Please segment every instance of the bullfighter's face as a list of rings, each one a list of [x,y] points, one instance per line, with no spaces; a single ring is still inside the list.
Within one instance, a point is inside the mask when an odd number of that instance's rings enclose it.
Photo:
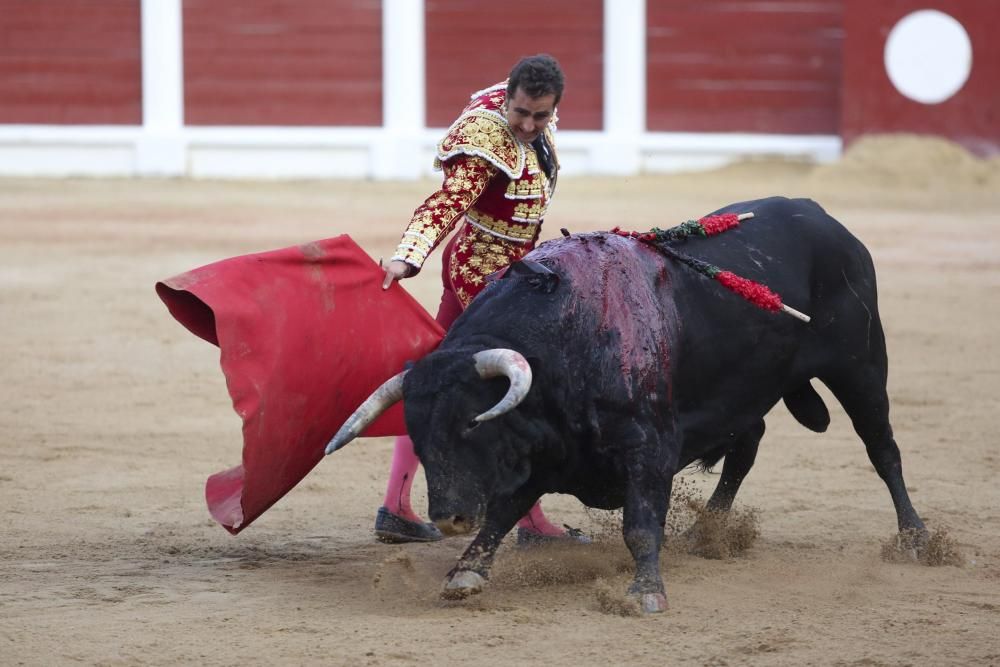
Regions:
[[[555,94],[549,94],[534,98],[530,97],[520,86],[514,90],[514,95],[506,101],[505,110],[506,119],[516,138],[524,143],[529,144],[539,136],[551,120],[555,111]]]

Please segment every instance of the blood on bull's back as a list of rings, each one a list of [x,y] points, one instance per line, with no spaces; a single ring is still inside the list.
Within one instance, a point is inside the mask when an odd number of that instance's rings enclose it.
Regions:
[[[659,383],[670,377],[670,366],[677,319],[670,293],[670,272],[663,257],[651,249],[613,234],[595,233],[574,236],[547,242],[528,255],[527,259],[545,264],[558,274],[566,294],[572,295],[561,323],[558,342],[567,345],[570,354],[577,354],[580,345],[591,345],[594,353],[578,362],[593,364],[591,382],[604,384],[609,381],[609,372],[617,372],[630,399],[656,390]]]

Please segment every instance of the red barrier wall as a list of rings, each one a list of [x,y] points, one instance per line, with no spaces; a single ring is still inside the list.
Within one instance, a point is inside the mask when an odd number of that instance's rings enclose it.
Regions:
[[[48,0],[41,2],[18,0],[0,0],[0,123],[29,124],[140,124],[142,120],[141,97],[141,58],[139,2],[135,0]]]
[[[983,155],[1000,154],[1000,41],[989,31],[1000,16],[1000,2],[989,0],[741,0],[714,1],[650,0],[647,6],[647,130],[656,131],[799,133],[841,134],[848,142],[868,132],[914,132],[946,136]],[[381,2],[370,0],[183,0],[186,122],[192,125],[382,125]],[[142,119],[140,5],[139,0],[0,0],[0,123],[59,124],[140,124]],[[501,80],[520,56],[546,51],[558,56],[567,74],[567,92],[560,111],[562,128],[598,130],[603,126],[603,0],[550,0],[536,5],[526,20],[509,6],[459,0],[429,0],[426,4],[427,122],[432,128],[449,125],[473,91]],[[969,79],[954,98],[929,106],[909,99],[894,88],[884,68],[884,44],[891,28],[912,10],[938,8],[962,22],[973,44],[973,68]]]
[[[827,0],[694,2],[690,0],[653,0],[647,3],[647,129],[654,131],[738,132],[836,134],[839,129],[843,0]]]
[[[560,61],[566,76],[566,90],[560,106],[560,129],[602,129],[603,86],[603,0],[551,0],[526,4],[471,2],[467,0],[433,0],[426,3],[426,119],[428,127],[447,127],[452,123],[474,92],[505,79],[511,68],[521,57],[544,52],[550,53]]]
[[[363,0],[184,0],[185,122],[190,125],[347,125],[378,126],[382,124],[381,3]]]
[[[945,136],[984,156],[1000,154],[1000,41],[995,34],[1000,18],[1000,3],[993,0],[883,0],[877,3],[860,0],[846,0],[845,25],[847,32],[844,53],[844,81],[842,112],[842,130],[845,141],[849,142],[866,133],[885,132],[909,132]],[[973,61],[971,73],[964,86],[952,97],[939,104],[929,105],[910,100],[895,89],[884,67],[885,42],[894,25],[909,13],[920,9],[936,9],[948,14],[962,23],[972,43]]]

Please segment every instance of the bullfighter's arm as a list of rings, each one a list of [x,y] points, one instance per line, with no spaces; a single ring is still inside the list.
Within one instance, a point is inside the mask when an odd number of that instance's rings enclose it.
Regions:
[[[413,274],[419,271],[430,252],[434,250],[481,195],[491,180],[498,172],[497,168],[482,158],[465,155],[458,155],[446,161],[443,166],[444,180],[441,188],[429,197],[415,211],[392,258],[393,261],[402,261],[412,267]]]

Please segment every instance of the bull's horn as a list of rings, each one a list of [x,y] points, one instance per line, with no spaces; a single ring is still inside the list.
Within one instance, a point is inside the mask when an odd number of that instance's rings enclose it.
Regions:
[[[525,398],[531,386],[532,378],[532,371],[526,359],[520,353],[509,349],[497,348],[478,352],[473,357],[478,374],[485,379],[502,375],[508,377],[510,381],[510,386],[505,396],[492,408],[476,417],[475,421],[482,422],[495,418],[513,409]]]
[[[326,446],[325,453],[329,455],[350,442],[366,429],[372,422],[393,405],[403,398],[403,380],[407,371],[402,371],[385,382],[370,395],[353,413]]]

